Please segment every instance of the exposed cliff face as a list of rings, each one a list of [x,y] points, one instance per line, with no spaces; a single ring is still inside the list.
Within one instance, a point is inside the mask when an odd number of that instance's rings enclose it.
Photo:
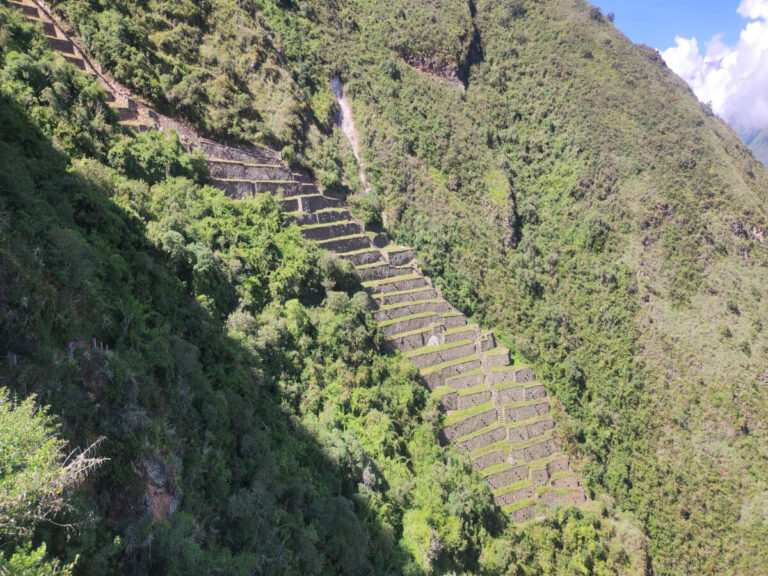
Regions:
[[[448,63],[433,56],[412,56],[405,56],[406,62],[411,66],[420,72],[448,82],[452,86],[456,88],[464,88],[464,84],[459,75],[459,69],[457,65]]]
[[[465,89],[469,81],[472,66],[482,61],[483,57],[482,39],[479,31],[474,21],[476,10],[475,4],[470,0],[468,6],[470,18],[470,26],[458,39],[461,49],[457,57],[451,58],[434,54],[430,55],[406,53],[404,58],[409,65],[423,73],[446,81],[455,88]]]

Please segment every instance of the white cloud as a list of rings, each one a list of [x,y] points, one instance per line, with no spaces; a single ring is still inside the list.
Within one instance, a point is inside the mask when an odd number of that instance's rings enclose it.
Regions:
[[[764,0],[742,0],[742,1],[738,9],[739,14],[746,18],[753,19],[768,19],[768,1]]]
[[[716,36],[706,44],[706,50],[703,54],[696,38],[676,37],[676,45],[662,52],[662,56],[672,70],[688,82],[701,101],[711,103],[714,111],[737,128],[748,129],[760,129],[768,127],[768,0],[743,0],[737,10],[741,16],[752,20],[742,30],[738,44],[732,47],[725,45],[720,36]]]

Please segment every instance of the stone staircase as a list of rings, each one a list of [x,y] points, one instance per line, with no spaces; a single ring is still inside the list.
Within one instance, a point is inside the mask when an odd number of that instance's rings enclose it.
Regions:
[[[353,264],[372,300],[373,315],[392,351],[398,350],[418,368],[424,382],[444,412],[439,438],[442,445],[452,444],[467,452],[474,466],[492,488],[496,502],[514,521],[521,522],[535,518],[537,506],[580,505],[587,497],[553,433],[555,425],[547,395],[529,367],[511,363],[508,349],[498,346],[493,334],[473,325],[446,300],[419,269],[412,249],[389,243],[386,234],[366,230],[354,219],[343,198],[321,193],[310,178],[285,166],[279,153],[264,147],[221,144],[199,136],[190,126],[158,114],[104,74],[66,34],[44,3],[36,0],[4,0],[21,11],[31,20],[39,22],[53,49],[59,51],[72,64],[96,76],[107,92],[124,126],[139,131],[148,129],[175,130],[190,149],[199,149],[206,155],[213,184],[235,199],[263,193],[274,194],[288,221],[298,224],[304,237]]]

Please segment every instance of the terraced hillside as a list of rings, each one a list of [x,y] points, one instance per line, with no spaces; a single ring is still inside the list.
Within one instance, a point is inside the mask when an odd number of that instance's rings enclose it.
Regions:
[[[510,364],[509,350],[497,346],[494,335],[468,323],[466,318],[446,301],[419,269],[411,249],[388,244],[384,235],[367,233],[351,216],[343,201],[321,196],[300,196],[296,204],[290,196],[281,201],[301,228],[304,235],[353,263],[375,305],[374,317],[392,349],[398,350],[419,368],[421,376],[446,413],[441,432],[441,442],[458,444],[468,452],[473,464],[493,489],[496,502],[517,521],[533,519],[538,502],[550,506],[584,503],[585,494],[552,432],[555,426],[546,392],[529,367]]]
[[[83,70],[95,75],[108,93],[124,125],[140,132],[147,129],[176,130],[187,146],[205,153],[213,184],[235,199],[268,192],[278,197],[282,211],[299,226],[304,236],[353,264],[373,302],[373,315],[392,350],[398,350],[419,369],[424,382],[438,400],[445,414],[440,439],[443,444],[452,443],[466,449],[473,464],[493,490],[496,503],[519,523],[535,517],[537,506],[579,505],[587,498],[554,433],[555,424],[547,395],[529,367],[511,364],[508,350],[497,345],[493,334],[468,323],[466,318],[445,300],[419,268],[412,249],[390,244],[385,233],[367,231],[352,215],[343,198],[320,192],[311,178],[287,168],[279,153],[264,147],[224,145],[199,136],[191,127],[159,114],[135,99],[127,90],[106,76],[65,33],[42,2],[24,0],[9,4],[23,11],[27,18],[40,23],[52,48]]]

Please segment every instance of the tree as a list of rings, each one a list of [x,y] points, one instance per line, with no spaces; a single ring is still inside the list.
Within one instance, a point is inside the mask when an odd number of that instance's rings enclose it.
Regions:
[[[37,407],[34,395],[19,403],[11,398],[7,389],[0,388],[0,538],[24,538],[30,536],[36,524],[53,519],[68,508],[66,496],[83,481],[89,472],[106,460],[92,456],[100,441],[94,443],[84,451],[65,452],[66,442],[59,438],[59,428],[46,407]]]

